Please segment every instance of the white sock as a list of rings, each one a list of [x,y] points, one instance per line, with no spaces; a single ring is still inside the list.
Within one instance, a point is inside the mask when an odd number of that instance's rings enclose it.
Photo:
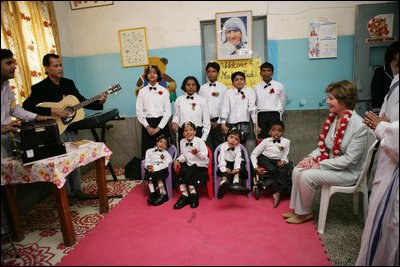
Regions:
[[[165,195],[166,195],[166,191],[164,185],[162,181],[161,180],[158,184],[159,189],[160,193],[160,194]]]
[[[196,194],[195,187],[193,186],[188,186],[190,194]]]
[[[235,174],[234,178],[233,183],[239,183],[239,174],[237,174],[239,173]]]
[[[186,196],[187,197],[188,197],[188,193],[187,188],[185,184],[180,184],[180,189],[182,193],[182,195]]]
[[[225,180],[221,180],[220,185],[221,185],[226,182]]]
[[[150,183],[148,184],[150,192],[153,193],[155,192],[153,183],[152,182],[148,182]]]

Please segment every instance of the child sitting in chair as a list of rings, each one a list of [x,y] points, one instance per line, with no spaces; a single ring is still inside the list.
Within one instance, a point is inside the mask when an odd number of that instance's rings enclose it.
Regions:
[[[218,199],[222,199],[225,193],[228,189],[233,193],[247,195],[251,190],[240,182],[239,177],[242,179],[248,179],[248,174],[245,166],[246,162],[242,157],[242,152],[240,146],[240,142],[243,137],[243,133],[236,128],[232,128],[227,135],[227,141],[220,145],[220,152],[218,158],[218,166],[217,175],[221,177],[221,181],[218,190]]]
[[[287,157],[290,149],[290,140],[282,137],[284,130],[284,124],[280,121],[271,122],[271,127],[269,131],[270,137],[266,138],[255,148],[251,154],[251,161],[255,172],[262,177],[266,173],[262,169],[258,167],[260,165],[271,173],[273,178],[272,187],[275,192],[273,195],[273,204],[275,209],[278,205],[280,200],[280,194],[285,193],[290,194],[291,190],[291,177],[289,177],[288,166],[289,161]]]
[[[207,147],[203,139],[196,136],[196,126],[191,122],[187,121],[182,124],[183,130],[183,138],[180,142],[180,149],[181,155],[174,161],[174,169],[176,172],[179,165],[180,169],[177,175],[177,179],[182,195],[174,206],[174,209],[180,209],[189,204],[194,208],[198,207],[199,203],[199,198],[194,186],[198,185],[204,185],[209,178],[208,173],[208,168],[209,160]]]
[[[171,161],[172,163],[172,158],[170,154],[167,150],[170,144],[169,138],[164,135],[160,135],[157,139],[156,146],[147,150],[145,156],[145,174],[144,179],[148,184],[150,192],[150,195],[147,201],[150,205],[158,206],[169,200],[168,198],[164,183],[169,174],[168,170],[168,166]],[[155,193],[154,182],[157,182],[159,190],[159,194]]]

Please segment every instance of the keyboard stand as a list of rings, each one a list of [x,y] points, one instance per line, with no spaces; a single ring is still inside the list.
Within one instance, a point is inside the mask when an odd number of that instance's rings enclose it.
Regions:
[[[98,126],[90,128],[91,131],[93,136],[94,137],[96,142],[101,142],[105,143],[105,132],[106,128],[107,130],[113,127],[113,125],[111,124],[101,124]],[[110,161],[107,165],[112,176],[114,182],[118,181],[113,169],[113,168]],[[101,128],[101,139],[99,139],[99,137],[95,129],[97,128]]]

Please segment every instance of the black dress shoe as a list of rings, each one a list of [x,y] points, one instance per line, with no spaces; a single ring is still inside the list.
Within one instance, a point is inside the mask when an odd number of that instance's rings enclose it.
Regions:
[[[230,185],[230,190],[231,192],[236,194],[247,195],[249,192],[250,194],[251,189],[248,188],[244,185],[240,183],[232,183],[231,187]]]
[[[167,195],[160,194],[151,204],[154,206],[158,206],[169,200]]]
[[[151,204],[152,205],[154,201],[158,198],[158,194],[155,192],[151,193],[150,194],[150,195],[147,201],[149,203],[147,204]]]
[[[190,198],[182,194],[180,198],[179,198],[177,202],[174,206],[173,208],[176,209],[180,209],[189,204],[190,204],[189,199]]]
[[[199,205],[199,197],[197,193],[193,193],[189,195],[189,200],[191,208],[197,208]]]
[[[230,183],[227,181],[223,183],[219,186],[218,190],[218,194],[217,195],[218,199],[222,199],[224,195],[229,188],[230,187]]]

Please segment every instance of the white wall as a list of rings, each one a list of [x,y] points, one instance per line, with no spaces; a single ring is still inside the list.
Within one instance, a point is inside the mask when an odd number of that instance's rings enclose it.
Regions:
[[[147,40],[149,49],[154,49],[174,47],[195,46],[201,45],[200,20],[214,20],[216,12],[224,12],[252,10],[254,16],[267,15],[268,33],[268,40],[303,38],[307,38],[307,21],[311,19],[327,18],[338,20],[338,35],[353,35],[355,22],[355,6],[359,4],[372,3],[381,3],[382,1],[238,1],[167,1],[113,1],[115,5],[74,10],[70,8],[69,1],[54,1],[60,36],[62,56],[73,57],[114,53],[120,52],[118,34],[118,30],[142,27],[146,27]]]

